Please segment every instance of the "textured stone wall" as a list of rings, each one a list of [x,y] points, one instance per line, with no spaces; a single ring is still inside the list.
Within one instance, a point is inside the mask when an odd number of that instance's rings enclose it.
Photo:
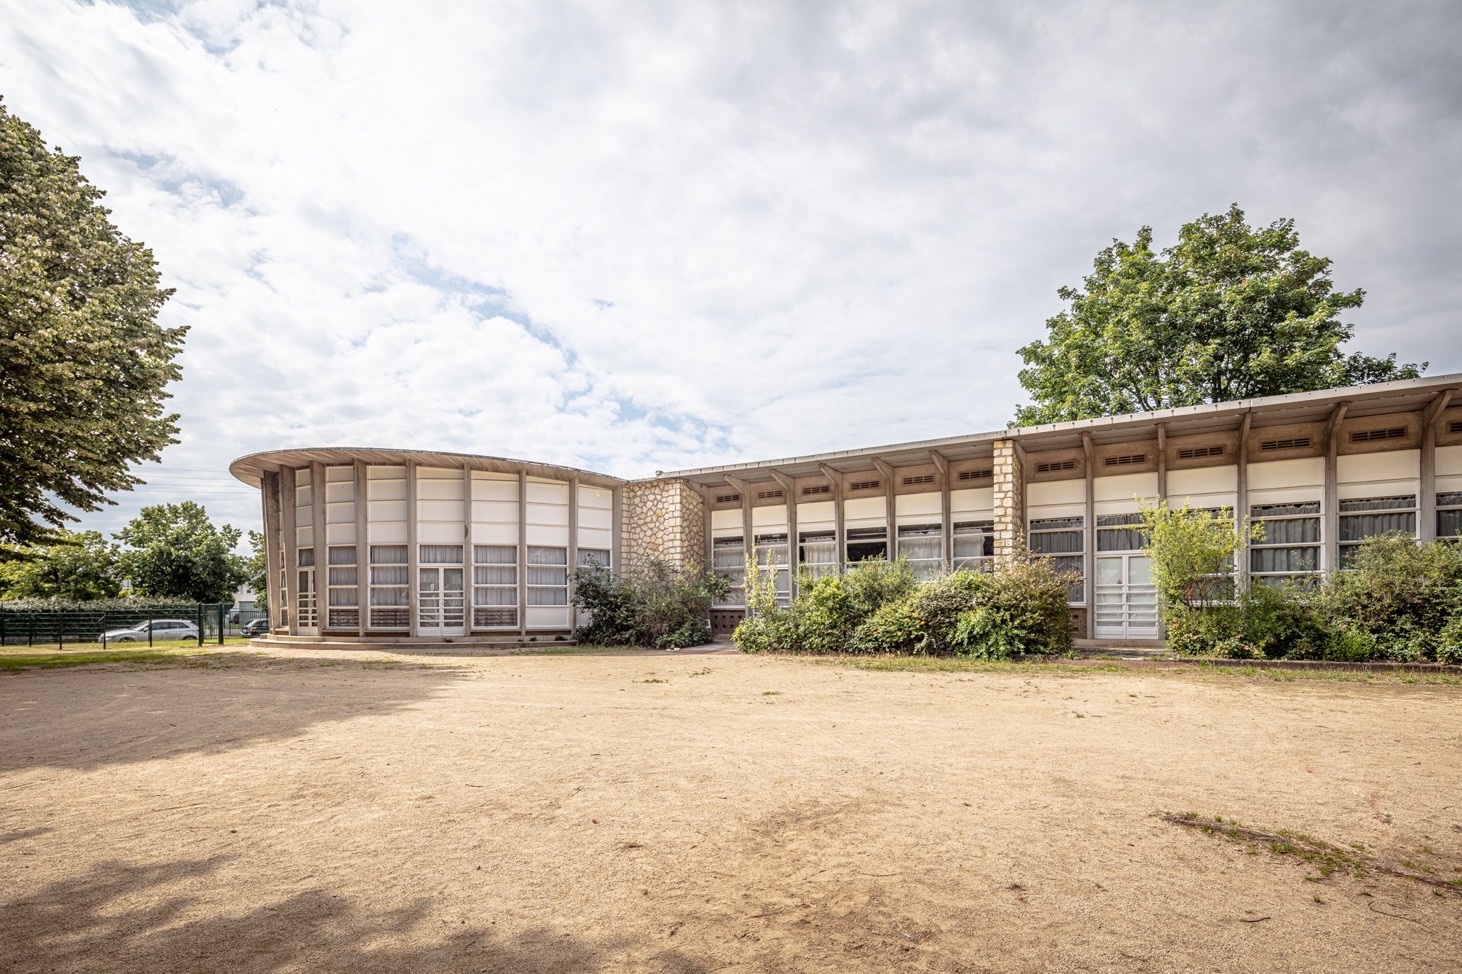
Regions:
[[[1024,480],[1021,458],[1015,440],[997,440],[993,445],[994,451],[993,482],[994,556],[997,565],[1008,563],[1024,550]]]
[[[630,572],[646,567],[656,559],[680,568],[701,569],[706,563],[705,540],[706,509],[703,497],[682,480],[633,482],[624,487],[622,553],[623,567]]]

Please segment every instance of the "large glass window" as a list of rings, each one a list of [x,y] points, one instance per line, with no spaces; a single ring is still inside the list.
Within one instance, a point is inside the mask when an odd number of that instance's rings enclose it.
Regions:
[[[831,531],[800,533],[800,559],[801,569],[808,577],[815,579],[837,574],[837,550],[835,533]]]
[[[1446,492],[1437,494],[1437,523],[1436,534],[1437,538],[1462,539],[1462,492]]]
[[[953,526],[953,566],[956,570],[965,569],[984,571],[990,571],[993,567],[994,545],[994,530],[993,521],[955,522]]]
[[[1073,604],[1084,603],[1084,517],[1077,516],[1031,520],[1029,531],[1029,543],[1031,552],[1040,557],[1049,559],[1056,570],[1077,576],[1068,591],[1068,601]]]
[[[527,558],[525,569],[526,604],[530,606],[568,606],[567,549],[562,547],[528,546],[526,550]]]
[[[1138,551],[1144,548],[1146,541],[1145,533],[1142,528],[1142,515],[1136,512],[1127,514],[1098,515],[1096,520],[1097,530],[1097,548],[1098,552],[1119,551]]]
[[[939,576],[943,572],[942,527],[939,523],[938,524],[906,525],[898,527],[898,540],[897,553],[899,557],[907,559],[919,581],[926,581]]]
[[[357,583],[356,550],[354,545],[342,546],[329,546],[328,554],[327,626],[331,628],[355,628],[359,626],[359,599]]]
[[[517,547],[512,545],[473,545],[473,629],[495,629],[514,628],[518,627],[518,578]]]
[[[1378,498],[1343,500],[1339,502],[1339,542],[1340,568],[1350,567],[1361,542],[1368,538],[1395,533],[1416,537],[1416,496],[1411,495]]]
[[[741,537],[713,539],[712,566],[715,573],[725,578],[730,588],[729,594],[717,602],[721,605],[745,606],[745,568],[746,564],[744,544]]]
[[[598,567],[608,569],[612,568],[611,559],[611,551],[607,549],[579,548],[577,551],[578,567]]]
[[[1263,528],[1263,538],[1250,545],[1250,573],[1255,580],[1263,584],[1278,584],[1288,580],[1303,581],[1306,577],[1319,571],[1321,539],[1320,506],[1318,502],[1294,503],[1250,506],[1251,520]]]
[[[846,564],[852,565],[862,561],[877,558],[886,558],[888,551],[888,533],[886,527],[848,529],[846,533]]]
[[[406,630],[410,623],[407,546],[403,545],[371,545],[369,549],[370,566],[369,587],[369,628],[375,629]]]
[[[790,600],[790,575],[788,534],[765,534],[755,536],[755,552],[759,568],[764,572],[773,572],[776,596],[779,604],[787,604]]]

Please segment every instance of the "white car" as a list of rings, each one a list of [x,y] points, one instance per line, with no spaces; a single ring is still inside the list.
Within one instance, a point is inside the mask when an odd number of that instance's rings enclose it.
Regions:
[[[144,622],[130,628],[112,630],[100,635],[99,641],[106,643],[148,641],[150,627],[153,641],[190,639],[196,641],[200,635],[196,623],[178,619],[155,619],[150,622]]]

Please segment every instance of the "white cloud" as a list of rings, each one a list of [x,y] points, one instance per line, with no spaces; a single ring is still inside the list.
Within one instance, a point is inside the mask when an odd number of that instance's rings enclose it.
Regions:
[[[0,88],[10,109],[81,159],[127,233],[152,245],[175,296],[164,317],[193,325],[175,400],[184,428],[152,486],[86,523],[110,530],[143,503],[198,494],[215,513],[253,523],[256,499],[225,481],[228,460],[249,451],[305,444],[409,445],[528,457],[637,476],[661,468],[816,451],[1000,427],[1020,400],[1015,349],[1040,335],[1059,285],[1078,281],[1100,246],[1149,222],[1168,240],[1181,222],[1239,201],[1256,222],[1295,216],[1306,247],[1335,258],[1338,284],[1369,289],[1356,347],[1433,360],[1433,371],[1462,369],[1456,223],[1462,143],[1453,63],[1462,17],[1444,5],[1232,5],[1179,12],[1135,4],[654,4],[298,2],[98,3],[16,0],[0,29]]]

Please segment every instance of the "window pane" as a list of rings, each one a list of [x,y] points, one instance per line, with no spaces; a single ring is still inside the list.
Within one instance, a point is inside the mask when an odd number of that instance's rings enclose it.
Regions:
[[[370,550],[370,560],[373,565],[404,565],[408,562],[406,545],[371,545]]]
[[[528,546],[526,552],[528,565],[567,565],[567,549],[562,547]]]
[[[1397,532],[1409,535],[1415,535],[1416,516],[1414,511],[1401,512],[1340,516],[1340,540],[1344,542],[1359,541],[1370,537]]]
[[[1083,551],[1083,536],[1080,530],[1074,531],[1053,531],[1031,532],[1031,550],[1038,554],[1053,554],[1076,553]]]
[[[474,583],[478,585],[516,585],[517,579],[517,567],[513,565],[479,565],[474,568]]]
[[[297,567],[312,567],[315,563],[313,548],[301,548],[297,550]]]
[[[1266,520],[1262,521],[1263,531],[1263,540],[1258,544],[1273,545],[1318,543],[1320,540],[1320,520],[1316,518],[1298,518],[1287,520]]]
[[[531,606],[563,606],[568,604],[567,593],[566,589],[562,587],[544,587],[540,588],[531,587],[527,588],[527,604]]]
[[[1437,536],[1445,538],[1457,538],[1462,537],[1462,510],[1438,511],[1437,518]]]
[[[578,552],[578,562],[581,567],[597,566],[606,568],[610,567],[611,554],[609,550],[601,549],[590,549],[580,548]]]
[[[517,602],[517,592],[516,587],[475,587],[473,600],[475,605],[490,606],[515,606]]]
[[[387,567],[372,567],[370,571],[370,581],[372,585],[406,585],[408,581],[408,569],[403,566],[389,566]]]
[[[356,565],[356,550],[354,546],[330,546],[328,550],[328,562],[330,566],[343,565]]]
[[[1267,547],[1251,549],[1251,571],[1258,573],[1299,573],[1314,572],[1318,570],[1318,547]]]
[[[1099,529],[1097,533],[1097,551],[1132,551],[1141,550],[1146,544],[1145,532],[1141,528],[1135,527],[1127,528],[1111,528]]]
[[[473,549],[474,564],[487,565],[517,565],[517,551],[516,546],[499,546],[477,545]]]
[[[526,583],[530,586],[563,586],[567,584],[567,567],[536,565],[530,564],[526,569]],[[536,603],[540,604],[562,604],[560,603]]]
[[[1305,515],[1317,515],[1321,512],[1319,502],[1304,502],[1300,503],[1263,505],[1253,505],[1250,509],[1251,518],[1298,516]]]
[[[1339,512],[1343,514],[1363,512],[1414,509],[1416,505],[1416,499],[1414,495],[1377,498],[1343,500],[1339,502]]]
[[[424,565],[437,564],[459,565],[462,563],[463,545],[420,545],[419,550],[419,563]]]
[[[353,586],[357,584],[357,573],[354,565],[329,568],[329,585],[334,586]]]

